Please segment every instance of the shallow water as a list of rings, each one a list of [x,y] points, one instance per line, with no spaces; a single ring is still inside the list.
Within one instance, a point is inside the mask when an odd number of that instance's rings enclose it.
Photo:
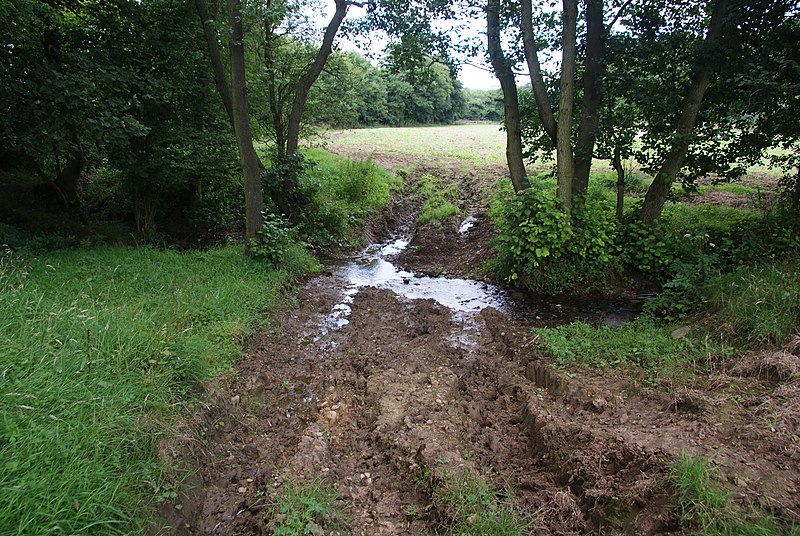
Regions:
[[[399,269],[389,259],[409,247],[409,240],[402,238],[370,246],[356,259],[335,269],[334,274],[347,281],[343,299],[334,306],[324,323],[324,334],[329,330],[338,330],[349,323],[350,306],[361,288],[372,287],[391,290],[397,295],[410,299],[431,299],[455,312],[459,316],[470,316],[476,314],[486,307],[492,307],[506,312],[509,298],[506,292],[498,287],[474,280],[417,275],[412,272]]]

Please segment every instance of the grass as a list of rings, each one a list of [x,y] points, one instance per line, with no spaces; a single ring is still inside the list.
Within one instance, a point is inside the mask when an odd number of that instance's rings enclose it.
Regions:
[[[529,523],[525,522],[516,511],[513,504],[514,498],[509,489],[502,493],[497,492],[481,477],[470,477],[450,474],[434,489],[433,498],[439,509],[444,511],[450,520],[442,534],[453,536],[517,536],[526,534]]]
[[[722,321],[730,326],[730,331],[738,336],[743,343],[770,344],[782,344],[788,342],[794,335],[800,335],[800,267],[797,260],[777,264],[773,264],[742,268],[731,274],[718,277],[708,283],[711,307]]]
[[[455,204],[460,197],[460,190],[457,183],[444,184],[443,180],[427,174],[422,176],[416,186],[415,195],[424,198],[425,202],[417,219],[418,223],[439,223],[453,216],[458,215],[460,211]]]
[[[675,492],[675,501],[680,513],[681,520],[699,536],[797,536],[800,532],[800,527],[783,527],[773,518],[760,512],[746,512],[731,503],[730,496],[723,488],[715,472],[703,458],[682,455],[671,467],[668,474],[668,480]]]
[[[393,128],[375,128],[341,131],[329,134],[328,139],[332,144],[384,155],[399,154],[427,157],[435,157],[437,161],[454,161],[477,165],[505,164],[505,135],[497,124],[473,124],[471,125],[458,125],[423,127]]]
[[[224,370],[241,355],[243,338],[277,300],[279,288],[297,273],[315,268],[316,262],[299,249],[291,250],[280,270],[271,270],[242,256],[240,246],[184,253],[147,248],[103,247],[42,253],[24,260],[7,253],[0,258],[0,470],[0,534],[134,534],[144,532],[155,502],[169,500],[173,471],[156,455],[159,441],[169,436],[181,411],[197,395],[200,382]]]
[[[644,318],[640,318],[635,321],[616,327],[603,326],[597,327],[581,322],[576,322],[555,328],[540,328],[535,331],[544,350],[560,365],[579,364],[601,368],[633,365],[644,368],[653,368],[672,362],[683,361],[705,353],[706,349],[685,339],[674,339],[669,329],[654,324]]]
[[[344,513],[336,503],[337,495],[335,491],[325,489],[320,483],[306,484],[300,484],[290,481],[285,481],[281,491],[274,501],[271,509],[268,514],[272,520],[274,528],[272,534],[276,536],[290,536],[304,534],[316,534],[326,531],[344,530]]]

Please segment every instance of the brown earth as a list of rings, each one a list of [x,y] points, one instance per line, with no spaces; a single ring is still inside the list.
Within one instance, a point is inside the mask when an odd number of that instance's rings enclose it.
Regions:
[[[161,509],[169,525],[164,534],[270,535],[282,518],[272,514],[272,501],[289,482],[320,483],[335,490],[346,517],[345,528],[334,531],[316,527],[314,534],[432,534],[443,530],[461,514],[438,493],[455,479],[484,478],[497,490],[512,489],[516,511],[529,522],[529,533],[539,535],[684,533],[665,475],[668,465],[684,452],[708,458],[739,504],[754,504],[780,516],[800,522],[800,425],[797,392],[800,385],[800,343],[778,352],[713,364],[712,373],[697,373],[684,380],[647,380],[632,372],[581,368],[557,369],[538,348],[531,326],[562,323],[579,317],[597,323],[630,300],[543,302],[522,296],[524,314],[505,315],[490,307],[466,319],[431,300],[407,300],[381,288],[363,288],[354,298],[348,324],[338,330],[325,328],[325,319],[340,300],[347,283],[332,269],[307,281],[295,301],[275,317],[270,327],[254,337],[229,382],[211,389],[210,403],[201,416],[203,438],[164,452],[195,472],[177,503]],[[376,239],[393,225],[414,233],[410,248],[394,261],[406,270],[451,276],[473,276],[491,254],[492,233],[480,191],[491,186],[493,170],[469,171],[418,165],[409,181],[424,172],[460,181],[464,195],[462,215],[476,218],[475,228],[461,236],[457,221],[414,230],[414,204],[396,206],[372,234]],[[375,163],[396,169],[410,165],[396,161]]]

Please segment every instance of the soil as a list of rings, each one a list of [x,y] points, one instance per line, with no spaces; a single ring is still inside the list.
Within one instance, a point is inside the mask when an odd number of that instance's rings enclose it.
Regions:
[[[336,330],[326,321],[348,286],[335,267],[348,257],[327,260],[328,270],[306,281],[295,300],[273,318],[272,324],[254,337],[231,378],[210,389],[209,404],[200,417],[203,439],[163,451],[195,474],[175,504],[164,505],[165,534],[270,535],[281,518],[272,511],[274,499],[289,482],[320,483],[336,490],[346,521],[338,532],[318,528],[314,534],[411,535],[441,533],[458,514],[436,494],[452,478],[484,477],[496,490],[512,489],[515,507],[535,535],[685,533],[666,478],[667,467],[685,452],[706,457],[739,505],[755,504],[779,516],[800,522],[800,443],[797,436],[800,425],[800,343],[772,353],[716,363],[711,373],[695,374],[687,380],[649,380],[629,371],[555,367],[539,348],[531,327],[562,323],[579,318],[598,323],[636,315],[632,297],[543,301],[516,293],[514,312],[504,313],[489,307],[474,315],[456,314],[433,300],[408,300],[382,288],[363,287],[350,303],[349,323]],[[407,182],[427,172],[461,183],[463,195],[461,218],[436,226],[416,227],[414,201],[399,202],[368,232],[377,242],[394,228],[412,236],[411,246],[392,261],[407,271],[450,277],[477,277],[491,250],[492,229],[479,193],[503,173],[490,169],[468,170],[417,163]],[[396,169],[412,162],[394,154],[389,161],[374,156],[377,164]],[[473,228],[460,235],[459,223],[469,215],[475,219]]]

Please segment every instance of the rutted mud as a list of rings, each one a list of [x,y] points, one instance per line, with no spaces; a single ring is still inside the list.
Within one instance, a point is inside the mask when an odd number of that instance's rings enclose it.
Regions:
[[[579,369],[557,370],[539,350],[529,327],[583,318],[596,322],[621,321],[637,312],[629,299],[606,301],[588,308],[578,302],[541,302],[504,292],[478,281],[464,281],[474,295],[451,298],[466,265],[482,257],[491,233],[484,212],[472,206],[472,228],[458,232],[463,219],[437,229],[416,230],[409,243],[390,241],[353,258],[330,262],[327,271],[305,283],[295,304],[276,316],[272,327],[255,337],[225,389],[212,393],[213,404],[204,411],[204,438],[182,449],[184,466],[196,467],[195,487],[181,495],[180,509],[164,508],[171,527],[166,533],[234,535],[271,534],[277,520],[270,513],[270,502],[288,482],[320,482],[336,490],[347,517],[346,535],[433,534],[445,527],[455,514],[435,499],[436,486],[454,475],[483,476],[497,489],[511,488],[519,512],[529,521],[531,535],[680,533],[680,522],[664,477],[666,465],[683,451],[711,458],[740,503],[755,503],[785,517],[800,520],[798,422],[795,394],[800,380],[798,348],[762,358],[753,364],[727,364],[699,384],[674,391],[667,385],[651,385],[612,371]],[[731,389],[740,389],[734,403]]]

